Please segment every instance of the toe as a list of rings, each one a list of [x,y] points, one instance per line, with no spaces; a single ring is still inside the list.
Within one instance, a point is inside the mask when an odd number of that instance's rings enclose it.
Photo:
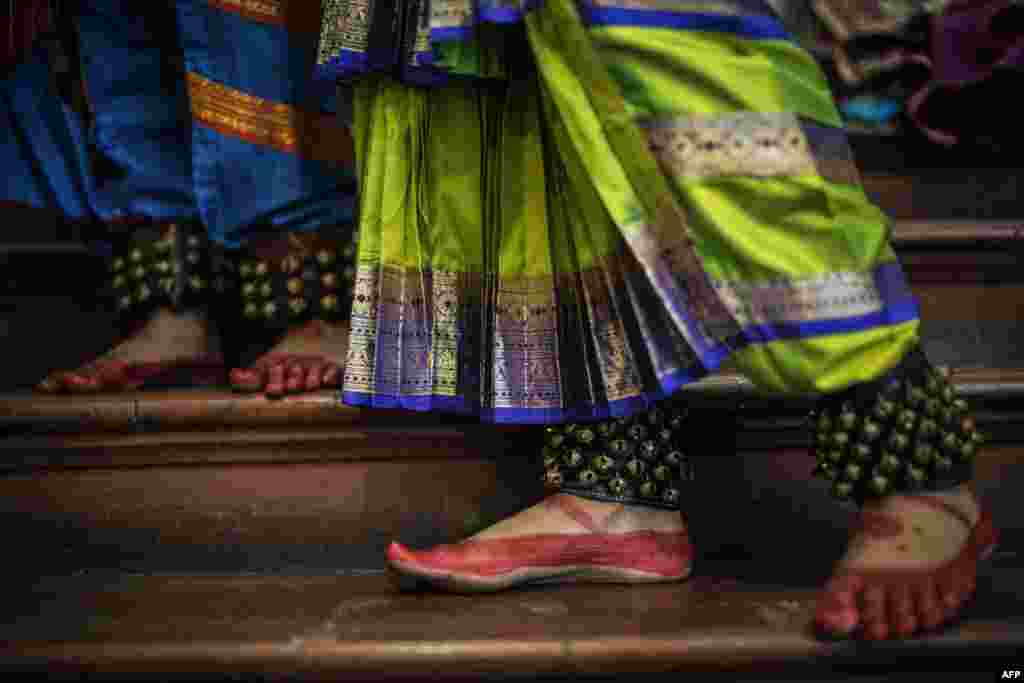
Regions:
[[[889,637],[890,629],[888,624],[884,618],[881,620],[866,622],[864,630],[865,637],[869,640],[876,640],[878,641],[885,640]]]
[[[913,635],[918,626],[917,612],[913,602],[910,588],[906,586],[896,586],[889,593],[888,603],[889,607],[889,622],[895,635],[905,638]]]
[[[857,607],[857,593],[862,585],[858,577],[848,575],[835,578],[826,585],[816,613],[816,621],[819,627],[829,633],[836,635],[847,635],[853,632],[859,624],[860,616]]]
[[[301,392],[304,388],[307,373],[305,368],[299,363],[293,363],[288,366],[286,373],[286,388],[287,392],[292,394]]]
[[[861,577],[854,575],[845,575],[832,579],[825,589],[826,595],[837,604],[843,607],[855,607],[858,593],[864,589],[864,582]]]
[[[258,366],[253,366],[248,368],[236,368],[231,370],[230,378],[231,385],[235,388],[244,391],[249,391],[253,392],[261,390],[265,383],[265,372]]]
[[[869,639],[879,640],[887,638],[889,634],[887,601],[885,591],[881,587],[869,586],[860,594],[860,614],[865,636]]]
[[[75,393],[90,393],[98,391],[103,387],[102,383],[99,377],[95,375],[77,372],[66,373],[63,377],[63,384],[66,389]]]
[[[934,629],[941,625],[943,618],[943,610],[940,606],[939,596],[935,582],[927,579],[914,590],[914,598],[919,625],[925,629]]]
[[[278,397],[285,393],[285,378],[286,366],[282,363],[275,363],[268,369],[268,377],[265,392],[267,396]]]
[[[335,387],[340,384],[341,372],[339,367],[333,363],[327,363],[323,372],[323,386],[328,387]]]
[[[954,610],[960,605],[961,601],[960,587],[957,582],[951,581],[944,581],[940,583],[940,599],[942,607],[947,611]]]
[[[324,363],[320,362],[312,363],[306,374],[305,381],[305,387],[306,391],[313,391],[317,390],[321,387],[322,379],[324,372]]]

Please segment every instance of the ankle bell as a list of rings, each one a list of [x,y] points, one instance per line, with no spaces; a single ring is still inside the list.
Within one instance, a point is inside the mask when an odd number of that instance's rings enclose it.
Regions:
[[[809,419],[814,433],[812,453],[817,460],[814,474],[831,482],[833,495],[841,499],[859,502],[895,493],[951,488],[970,480],[974,458],[984,438],[977,428],[966,401],[956,395],[955,389],[943,373],[929,363],[920,349],[915,349],[887,376],[877,381],[854,386],[843,392],[824,398]]]
[[[672,401],[630,418],[615,418],[595,423],[552,426],[544,429],[545,444],[542,451],[544,471],[543,480],[547,488],[596,500],[616,502],[677,510],[680,503],[682,482],[693,480],[692,463],[683,451],[681,436],[688,412],[680,401]]]

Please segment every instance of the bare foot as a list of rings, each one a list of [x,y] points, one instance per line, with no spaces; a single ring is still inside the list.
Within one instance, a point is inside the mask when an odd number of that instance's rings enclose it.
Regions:
[[[816,619],[819,627],[831,635],[849,635],[857,631],[872,640],[909,637],[920,632],[935,629],[956,617],[974,592],[978,561],[992,552],[996,542],[996,532],[973,493],[965,485],[949,491],[908,496],[896,494],[864,508],[861,523],[820,602]]]
[[[63,391],[82,393],[104,391],[126,391],[140,388],[148,381],[166,381],[172,374],[185,382],[195,385],[219,383],[223,382],[225,369],[217,338],[212,334],[206,319],[202,314],[193,312],[177,313],[167,309],[158,309],[147,322],[127,339],[99,357],[76,370],[52,372],[37,386],[39,390],[52,393]]]
[[[230,377],[232,386],[240,391],[255,392],[264,391],[267,396],[274,398],[281,396],[339,386],[343,378],[343,369],[348,347],[348,323],[337,325],[315,319],[301,327],[290,330],[278,344],[247,368],[237,368],[231,371]]]
[[[538,504],[492,526],[457,544],[440,546],[424,551],[413,551],[394,542],[387,551],[388,566],[400,577],[454,591],[492,591],[529,583],[561,581],[606,581],[628,583],[675,581],[687,578],[691,568],[691,550],[685,525],[679,512],[589,500],[566,494],[556,494]]]

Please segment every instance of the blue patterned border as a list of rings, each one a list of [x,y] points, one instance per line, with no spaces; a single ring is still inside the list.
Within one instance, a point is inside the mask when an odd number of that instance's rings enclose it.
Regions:
[[[731,354],[746,346],[785,339],[811,338],[836,334],[863,331],[884,326],[894,326],[919,318],[918,304],[907,284],[900,263],[888,263],[880,266],[872,273],[884,306],[880,310],[864,315],[804,322],[779,322],[770,324],[746,326],[728,345],[713,342],[702,333],[695,334],[694,340],[700,348],[695,350],[700,360],[699,364],[658,377],[658,389],[619,400],[598,404],[586,404],[569,408],[498,408],[473,406],[466,396],[406,396],[380,395],[346,391],[341,396],[345,404],[359,407],[398,408],[420,411],[438,410],[479,417],[482,421],[501,424],[537,424],[597,420],[630,415],[668,397],[686,385],[699,380],[718,370]],[[696,328],[688,316],[684,316],[685,323]]]
[[[581,15],[586,25],[621,26],[639,26],[657,28],[727,33],[750,39],[793,41],[791,35],[777,19],[769,16],[741,16],[705,13],[681,13],[658,10],[637,9],[620,7],[600,7],[592,5],[581,5]]]

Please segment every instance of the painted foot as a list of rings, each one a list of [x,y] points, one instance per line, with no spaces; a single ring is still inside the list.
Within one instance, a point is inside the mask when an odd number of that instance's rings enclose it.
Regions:
[[[683,580],[690,574],[692,552],[685,525],[679,512],[593,501],[565,494],[557,494],[459,543],[416,552],[394,542],[387,550],[387,563],[401,586],[422,584],[456,592],[494,591],[532,583],[579,582],[649,583]]]
[[[863,510],[860,527],[854,534],[849,549],[825,589],[816,613],[816,625],[824,634],[835,637],[857,635],[870,640],[905,638],[936,629],[956,618],[974,593],[978,563],[990,555],[997,543],[997,533],[988,515],[968,488],[963,486],[948,492],[889,497]]]
[[[343,378],[343,369],[348,346],[348,324],[336,325],[317,320],[290,331],[277,345],[246,368],[235,368],[230,376],[232,386],[239,391],[252,392],[264,392],[268,398],[278,398],[284,395],[315,391],[339,386]]]
[[[190,386],[199,386],[224,383],[226,371],[224,360],[219,350],[217,339],[211,335],[206,318],[197,313],[177,313],[161,308],[142,326],[116,347],[76,370],[53,372],[37,385],[38,390],[50,393],[66,392],[79,393],[111,392],[136,390],[151,384],[180,384]]]

